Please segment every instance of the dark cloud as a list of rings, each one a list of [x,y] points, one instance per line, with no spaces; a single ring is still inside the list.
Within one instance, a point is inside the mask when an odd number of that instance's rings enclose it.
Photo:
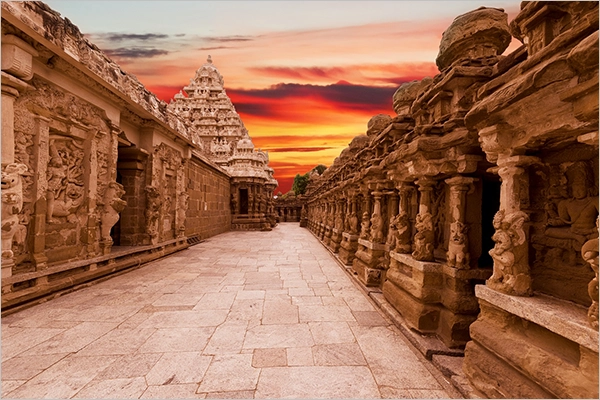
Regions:
[[[277,104],[283,101],[293,104],[295,99],[310,99],[319,101],[341,111],[361,111],[367,113],[373,111],[385,109],[392,109],[392,96],[398,87],[385,87],[356,85],[343,81],[326,86],[307,84],[285,83],[277,84],[265,89],[229,89],[228,93],[235,105],[238,112],[245,114],[265,117],[270,116],[278,110]]]
[[[205,37],[201,38],[203,39],[210,42],[224,43],[237,42],[242,42],[253,41],[254,37],[252,36],[235,35],[231,36],[223,36]]]
[[[120,48],[108,50],[105,50],[105,53],[111,57],[118,58],[150,58],[162,55],[165,55],[169,53],[169,51],[160,49],[151,49],[135,47],[130,48]]]
[[[105,33],[101,35],[104,39],[112,41],[137,40],[145,41],[148,40],[161,39],[165,39],[169,37],[169,35],[165,34],[152,33],[142,34],[113,33]]]
[[[211,50],[230,49],[233,49],[237,47],[219,46],[215,46],[211,47],[203,47],[199,48],[199,50],[204,50],[202,51]]]
[[[178,37],[183,37],[187,35],[184,33],[180,33],[182,34],[176,34],[173,36]]]
[[[286,147],[284,148],[274,148],[266,149],[266,148],[263,150],[267,150],[270,152],[313,152],[331,149],[334,147]]]

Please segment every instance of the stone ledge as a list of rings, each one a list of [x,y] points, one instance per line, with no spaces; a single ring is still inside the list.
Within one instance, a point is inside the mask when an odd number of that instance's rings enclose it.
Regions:
[[[385,244],[376,243],[368,241],[369,240],[361,239],[359,237],[358,242],[361,246],[362,245],[367,248],[372,250],[387,251],[387,245]]]
[[[599,333],[588,325],[587,314],[587,308],[573,303],[542,294],[537,294],[532,297],[520,297],[507,295],[489,288],[484,285],[476,285],[475,290],[476,297],[489,303],[505,311],[532,322],[583,346],[595,352],[598,352],[598,343]]]
[[[445,275],[459,279],[468,280],[473,279],[486,280],[492,275],[492,269],[482,269],[478,268],[468,269],[458,269],[439,262],[429,262],[416,260],[409,254],[397,253],[393,251],[390,251],[390,257],[395,260],[404,264],[420,272],[427,273],[441,272]]]
[[[349,233],[345,232],[343,232],[342,235],[342,237],[347,239],[348,241],[353,242],[357,242],[359,237],[358,235],[353,235]]]
[[[407,254],[397,253],[393,251],[390,251],[390,257],[419,271],[424,272],[440,272],[442,265],[441,263],[433,262],[427,262],[415,260],[411,255]]]
[[[170,240],[154,245],[130,246],[122,246],[126,249],[116,249],[108,254],[92,258],[63,263],[33,272],[27,272],[13,275],[10,277],[2,279],[2,286],[12,284],[42,277],[73,269],[117,259],[137,253],[158,249],[175,244],[187,242],[187,237],[183,237]]]

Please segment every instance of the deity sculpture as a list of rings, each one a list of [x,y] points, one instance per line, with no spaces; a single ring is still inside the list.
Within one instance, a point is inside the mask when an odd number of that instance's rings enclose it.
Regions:
[[[363,239],[368,239],[369,237],[369,228],[370,222],[369,217],[369,213],[365,211],[362,216],[361,227],[360,238]]]
[[[598,195],[593,195],[595,190],[594,183],[591,179],[592,174],[587,165],[583,162],[577,162],[571,166],[567,172],[567,176],[569,179],[568,191],[571,198],[562,200],[558,203],[557,212],[550,216],[548,223],[549,227],[545,230],[548,236],[563,239],[573,239],[573,249],[579,250],[586,241],[598,236],[598,231],[595,225],[595,221],[598,215]]]
[[[63,189],[64,181],[66,177],[66,172],[67,166],[63,164],[63,160],[60,156],[53,140],[51,140],[49,146],[49,153],[50,159],[47,168],[47,183],[48,183],[46,195],[47,195],[47,202],[46,221],[49,223],[58,223],[59,221],[53,218],[54,212],[55,200]]]
[[[150,237],[153,242],[158,236],[159,231],[158,226],[158,222],[160,214],[161,209],[163,205],[160,192],[157,188],[152,186],[148,186],[145,190],[146,192],[146,197],[147,201],[145,213],[146,221],[146,230]]]
[[[342,212],[338,212],[335,218],[334,228],[339,231],[342,231],[343,229],[343,217],[341,213]]]
[[[21,177],[27,170],[27,166],[24,164],[13,163],[7,165],[2,172],[1,182],[2,216],[2,232],[1,236],[2,244],[2,254],[1,252],[2,263],[12,263],[14,254],[12,248],[13,237],[21,228],[19,214],[23,207],[23,185]]]
[[[408,254],[411,250],[411,235],[410,222],[408,214],[404,211],[402,211],[392,219],[392,225],[394,226],[395,244],[395,252],[403,254]]]
[[[415,259],[421,261],[434,261],[434,256],[433,252],[434,248],[433,244],[434,238],[433,221],[431,213],[418,214],[415,221],[415,225],[417,232],[414,238],[414,250],[412,254]]]
[[[526,240],[526,235],[522,225],[529,217],[521,210],[505,216],[505,210],[500,210],[495,215],[493,221],[493,225],[496,231],[492,237],[495,243],[494,249],[488,251],[494,262],[493,273],[486,284],[493,289],[501,291],[508,294],[519,295],[531,295],[531,279],[529,273],[528,261],[523,259],[525,253],[519,248]]]
[[[103,200],[103,204],[104,206],[100,220],[101,224],[101,240],[112,244],[111,231],[112,227],[116,224],[120,217],[120,212],[122,212],[128,203],[120,198],[126,193],[122,185],[116,182],[110,182],[106,190]]]
[[[447,264],[458,269],[469,269],[470,256],[468,250],[468,238],[467,234],[468,228],[465,224],[459,221],[456,221],[450,224],[450,239],[448,245],[447,260]]]
[[[588,320],[591,326],[595,329],[599,328],[599,283],[598,277],[599,271],[599,241],[597,238],[588,241],[583,245],[581,251],[583,259],[590,264],[595,274],[595,276],[590,282],[588,286],[588,292],[592,300],[592,304],[588,310]]]
[[[374,213],[370,221],[371,225],[370,236],[371,241],[375,243],[381,243],[384,241],[383,232],[383,219],[381,215],[377,213]]]
[[[356,213],[354,212],[352,212],[349,217],[349,231],[352,235],[356,235],[358,232],[358,217]]]

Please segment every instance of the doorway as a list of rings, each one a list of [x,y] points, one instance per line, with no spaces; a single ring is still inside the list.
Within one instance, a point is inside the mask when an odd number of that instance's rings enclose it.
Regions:
[[[240,203],[240,214],[248,214],[248,189],[246,188],[241,188],[239,189]]]

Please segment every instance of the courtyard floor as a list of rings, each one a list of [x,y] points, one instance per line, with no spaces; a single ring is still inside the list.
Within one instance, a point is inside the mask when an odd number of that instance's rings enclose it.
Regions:
[[[2,398],[447,398],[456,396],[443,381],[442,375],[421,356],[369,300],[331,255],[310,232],[294,223],[282,223],[270,232],[231,232],[219,235],[186,250],[148,264],[143,267],[2,318]]]

